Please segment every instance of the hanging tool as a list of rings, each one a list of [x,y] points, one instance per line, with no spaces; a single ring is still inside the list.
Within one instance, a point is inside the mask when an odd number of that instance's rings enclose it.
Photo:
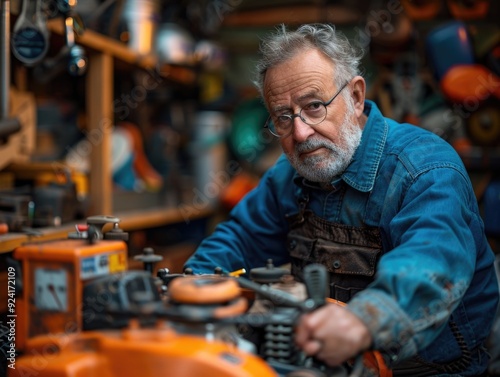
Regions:
[[[0,98],[1,102],[0,113],[0,142],[6,142],[9,136],[21,130],[21,124],[17,118],[9,118],[9,101],[10,79],[10,53],[9,49],[10,25],[10,2],[5,0],[2,3],[0,24],[1,26],[0,31],[2,36],[0,40]]]
[[[64,29],[65,45],[54,58],[45,59],[41,64],[35,67],[35,75],[41,82],[47,82],[62,70],[66,69],[71,76],[81,76],[86,73],[88,66],[88,59],[84,50],[80,45],[76,44],[76,35],[83,33],[84,29],[83,23],[78,15],[74,10],[76,4],[76,0],[55,0],[58,13],[62,16],[64,24]]]
[[[49,34],[46,24],[46,20],[41,11],[41,5],[40,0],[33,1],[31,0],[23,0],[22,11],[20,16],[14,26],[12,37],[12,51],[14,55],[19,61],[28,66],[33,66],[42,60],[45,56],[48,50],[49,44],[48,40]]]

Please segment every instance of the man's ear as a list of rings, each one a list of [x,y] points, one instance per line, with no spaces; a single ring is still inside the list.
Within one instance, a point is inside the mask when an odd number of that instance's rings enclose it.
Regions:
[[[366,84],[364,78],[360,76],[355,76],[352,80],[350,85],[351,93],[353,101],[355,108],[356,115],[358,118],[362,116],[364,108],[364,104],[366,91]]]

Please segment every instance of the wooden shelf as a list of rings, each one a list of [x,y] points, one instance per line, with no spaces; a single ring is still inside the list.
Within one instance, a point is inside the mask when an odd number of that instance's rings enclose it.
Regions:
[[[112,215],[121,219],[120,228],[127,232],[136,230],[145,229],[194,220],[209,217],[214,214],[214,209],[210,207],[199,209],[194,207],[185,206],[181,207],[160,209],[152,209],[139,211],[129,211]],[[6,253],[27,242],[47,241],[56,239],[67,238],[68,233],[75,231],[75,223],[86,223],[83,219],[82,221],[66,224],[60,227],[40,228],[35,229],[39,234],[10,233],[5,235],[0,236],[0,253]]]
[[[11,251],[23,243],[28,241],[28,236],[24,234],[14,233],[8,233],[10,234],[0,235],[0,253],[6,253]]]
[[[91,169],[89,175],[89,194],[92,199],[92,205],[89,211],[89,215],[106,214],[113,214],[112,201],[113,190],[111,164],[111,132],[115,124],[113,108],[114,64],[116,60],[132,64],[136,67],[146,69],[155,67],[158,59],[154,56],[139,54],[120,42],[86,29],[80,36],[76,36],[76,42],[88,49],[88,71],[86,75],[86,93],[87,133],[95,136],[89,156]],[[64,32],[63,22],[59,18],[48,21],[48,27],[51,32],[63,36]]]
[[[214,213],[214,208],[208,207],[201,209],[197,209],[194,207],[185,207],[181,210],[178,206],[177,208],[141,210],[135,211],[128,211],[121,214],[119,212],[116,216],[121,219],[120,227],[127,231],[146,229],[159,226],[182,222],[186,222],[202,218],[211,217]],[[187,213],[193,211],[189,216],[186,216]]]
[[[108,214],[120,218],[120,227],[125,231],[130,231],[155,227],[197,219],[211,216],[214,212],[212,208],[199,209],[192,206],[181,205],[174,208],[152,209],[122,212],[113,211],[113,186],[111,170],[111,131],[114,126],[113,94],[115,62],[123,62],[139,69],[160,69],[161,75],[183,83],[192,83],[195,79],[194,71],[185,67],[178,67],[171,65],[159,65],[156,55],[147,55],[141,54],[129,48],[123,43],[90,30],[86,30],[82,35],[76,37],[76,42],[86,48],[89,61],[88,71],[85,78],[87,129],[88,134],[94,135],[90,152],[89,195],[92,199],[92,205],[88,212],[88,216],[104,214]],[[66,238],[69,232],[73,232],[76,223],[84,223],[85,220],[67,224],[60,227],[37,228],[33,234],[11,233],[0,236],[0,253],[6,253],[27,242],[46,241],[62,238]],[[61,19],[48,20],[48,28],[54,34],[62,38],[64,34],[64,27]]]
[[[192,84],[195,80],[196,76],[194,71],[185,67],[176,67],[172,65],[160,64],[157,56],[153,54],[147,55],[138,53],[121,42],[88,29],[75,38],[77,43],[87,49],[88,63],[88,70],[85,77],[86,115],[86,131],[92,137],[89,155],[91,169],[88,176],[89,184],[89,195],[92,200],[88,215],[110,214],[115,215],[113,207],[113,189],[111,159],[112,151],[112,131],[115,125],[114,112],[114,74],[117,63],[131,64],[133,68],[153,70],[163,77],[179,82]],[[48,28],[52,33],[61,37],[64,35],[64,26],[61,19],[53,19],[48,21]]]
[[[129,48],[123,43],[111,38],[102,35],[91,30],[87,29],[80,36],[76,36],[76,42],[81,45],[97,52],[104,53],[124,62],[134,65],[135,67],[147,69],[155,67],[158,62],[156,55],[148,55],[140,54]],[[64,27],[61,19],[53,19],[48,21],[48,29],[52,32],[59,35],[64,35]]]
[[[76,42],[80,45],[93,51],[94,52],[106,54],[117,60],[117,63],[123,62],[136,68],[140,68],[146,70],[153,70],[166,79],[183,84],[192,85],[196,80],[195,66],[185,66],[161,63],[156,54],[141,54],[131,49],[123,43],[112,38],[100,34],[87,28],[80,36],[76,36]],[[53,19],[48,21],[48,28],[52,33],[62,36],[64,32],[64,28],[60,19]]]

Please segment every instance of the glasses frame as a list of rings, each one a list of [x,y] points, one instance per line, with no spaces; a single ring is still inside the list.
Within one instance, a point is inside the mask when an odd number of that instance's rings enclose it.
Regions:
[[[302,122],[310,126],[314,126],[319,124],[323,122],[326,118],[327,114],[327,108],[351,81],[349,80],[337,91],[331,99],[325,102],[319,101],[317,102],[322,104],[325,108],[325,114],[324,118],[320,121],[315,123],[309,123],[301,116],[303,109],[302,107],[299,112],[295,114],[290,114],[280,115],[290,119],[291,123],[290,131],[287,133],[281,135],[273,132],[269,124],[272,120],[272,116],[270,114],[263,128],[267,128],[271,134],[279,138],[288,137],[293,131],[293,122],[296,117],[300,118]]]

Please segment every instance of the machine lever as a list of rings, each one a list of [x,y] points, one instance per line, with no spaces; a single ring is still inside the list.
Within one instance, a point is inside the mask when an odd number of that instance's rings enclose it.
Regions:
[[[304,267],[303,276],[304,283],[306,287],[308,298],[314,302],[314,308],[317,308],[326,304],[326,298],[328,295],[328,276],[327,272],[326,267],[320,264],[310,264]]]
[[[245,278],[240,277],[235,279],[241,287],[249,289],[262,296],[268,299],[275,304],[286,307],[296,308],[303,312],[308,312],[317,308],[313,299],[307,299],[304,301],[299,300],[294,296],[287,292],[272,288],[266,285],[262,285],[254,282]]]

